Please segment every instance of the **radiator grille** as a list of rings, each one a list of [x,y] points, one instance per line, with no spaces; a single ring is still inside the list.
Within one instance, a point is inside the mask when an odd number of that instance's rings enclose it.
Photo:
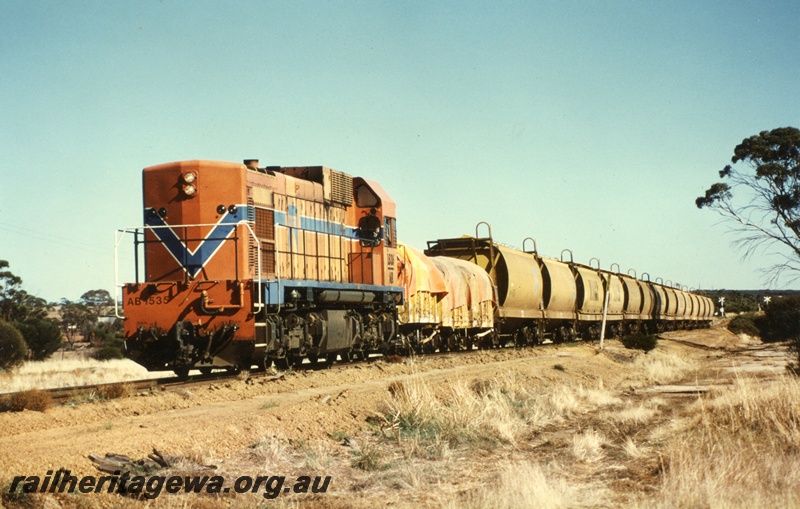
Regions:
[[[274,211],[260,208],[255,208],[255,232],[261,244],[261,266],[262,276],[267,276],[275,273],[275,236]],[[255,260],[251,266],[255,267]]]
[[[255,230],[256,235],[261,241],[268,240],[274,241],[275,237],[274,220],[274,211],[260,208],[256,208],[255,221],[256,221]]]
[[[353,198],[353,178],[346,174],[331,169],[331,202],[347,205],[351,205]]]

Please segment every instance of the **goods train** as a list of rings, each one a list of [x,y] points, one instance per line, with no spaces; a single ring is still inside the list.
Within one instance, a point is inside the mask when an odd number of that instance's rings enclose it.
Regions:
[[[117,245],[125,235],[133,235],[135,282],[120,285],[124,310],[126,352],[130,358],[150,370],[173,370],[181,376],[196,368],[205,373],[215,369],[239,370],[274,365],[284,368],[304,361],[321,362],[364,357],[372,352],[426,352],[541,343],[598,337],[604,324],[609,335],[708,325],[714,309],[711,299],[675,287],[628,274],[588,266],[561,259],[540,257],[532,239],[525,239],[522,251],[494,242],[489,224],[479,223],[476,235],[430,241],[424,253],[403,244],[397,238],[396,204],[377,182],[324,167],[260,167],[256,159],[237,163],[192,160],[154,166],[143,169],[143,226],[119,231]]]

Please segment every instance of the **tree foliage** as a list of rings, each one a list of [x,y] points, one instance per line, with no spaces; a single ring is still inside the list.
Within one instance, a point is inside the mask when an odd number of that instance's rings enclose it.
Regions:
[[[735,225],[742,235],[738,242],[746,257],[756,249],[767,245],[782,246],[776,251],[784,260],[766,271],[773,282],[784,270],[800,271],[800,130],[793,127],[783,127],[760,133],[745,139],[735,147],[731,165],[727,165],[718,173],[723,182],[713,183],[695,202],[698,208],[708,208],[716,211]]]
[[[36,319],[14,324],[20,331],[30,351],[30,358],[33,360],[41,360],[45,359],[54,353],[61,346],[62,340],[62,332],[60,326],[55,321],[46,319]]]
[[[771,303],[766,307],[764,317],[756,322],[761,332],[762,341],[768,342],[790,340],[800,347],[800,295],[786,297],[773,299]]]
[[[63,331],[66,336],[71,346],[76,339],[76,335],[80,334],[85,338],[90,337],[92,329],[97,321],[97,316],[93,314],[89,307],[82,303],[77,303],[62,299],[60,308],[61,324]]]
[[[9,370],[23,363],[27,355],[28,350],[22,335],[20,331],[11,324],[0,319],[0,370]]]
[[[106,308],[114,305],[114,301],[109,292],[103,289],[98,289],[85,292],[80,298],[80,302],[90,308],[97,315],[102,314],[106,309]]]
[[[10,322],[21,322],[27,320],[36,320],[46,318],[48,306],[45,300],[29,294],[21,288],[22,280],[20,277],[15,275],[9,270],[9,263],[5,260],[0,260],[0,319]]]

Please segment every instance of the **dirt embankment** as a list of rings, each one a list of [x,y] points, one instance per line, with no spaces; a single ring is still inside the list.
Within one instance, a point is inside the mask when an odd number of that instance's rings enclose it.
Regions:
[[[171,393],[161,393],[54,408],[45,413],[29,412],[0,415],[0,481],[19,475],[45,475],[45,471],[66,468],[79,475],[97,473],[86,455],[113,452],[136,458],[145,457],[154,447],[166,453],[248,471],[245,459],[268,443],[272,453],[284,446],[289,457],[301,449],[329,459],[319,470],[334,470],[342,457],[347,464],[354,451],[340,452],[342,437],[363,437],[376,433],[376,417],[391,399],[390,384],[422,381],[433,388],[462,381],[474,385],[476,380],[509,380],[528,391],[549,394],[561,386],[583,391],[587,399],[606,397],[585,391],[601,391],[624,409],[650,398],[672,398],[677,406],[714,387],[727,384],[743,372],[763,376],[779,376],[790,356],[784,346],[765,346],[718,329],[666,333],[655,352],[647,355],[622,348],[617,341],[608,341],[603,351],[591,343],[519,350],[507,349],[441,357],[408,359],[397,364],[380,361],[342,369],[291,373],[276,381],[243,380]],[[366,503],[416,500],[424,504],[445,505],[488,481],[501,467],[487,466],[484,470],[462,472],[463,481],[421,474],[399,483],[400,495],[376,481],[382,474],[357,469],[339,474],[349,478],[334,490],[344,495],[352,488],[364,493]],[[559,454],[558,443],[572,442],[576,423],[552,421],[551,427],[528,433],[524,446],[514,439],[499,449],[463,452],[464,457],[483,457],[489,465],[510,457],[534,458],[538,454]],[[426,493],[424,486],[430,482],[447,485],[454,498],[443,501]],[[614,495],[606,495],[608,504],[624,500]],[[453,470],[453,459],[437,468]],[[594,462],[586,475],[601,469]],[[412,484],[412,496],[402,491]],[[576,479],[577,484],[589,481]]]

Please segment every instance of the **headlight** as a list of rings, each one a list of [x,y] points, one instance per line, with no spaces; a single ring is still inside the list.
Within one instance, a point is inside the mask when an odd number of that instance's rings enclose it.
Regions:
[[[185,183],[190,184],[194,183],[197,177],[196,173],[192,172],[188,172],[183,174],[183,179]]]
[[[188,196],[193,196],[196,192],[196,187],[192,184],[185,184],[183,187],[183,192]]]

